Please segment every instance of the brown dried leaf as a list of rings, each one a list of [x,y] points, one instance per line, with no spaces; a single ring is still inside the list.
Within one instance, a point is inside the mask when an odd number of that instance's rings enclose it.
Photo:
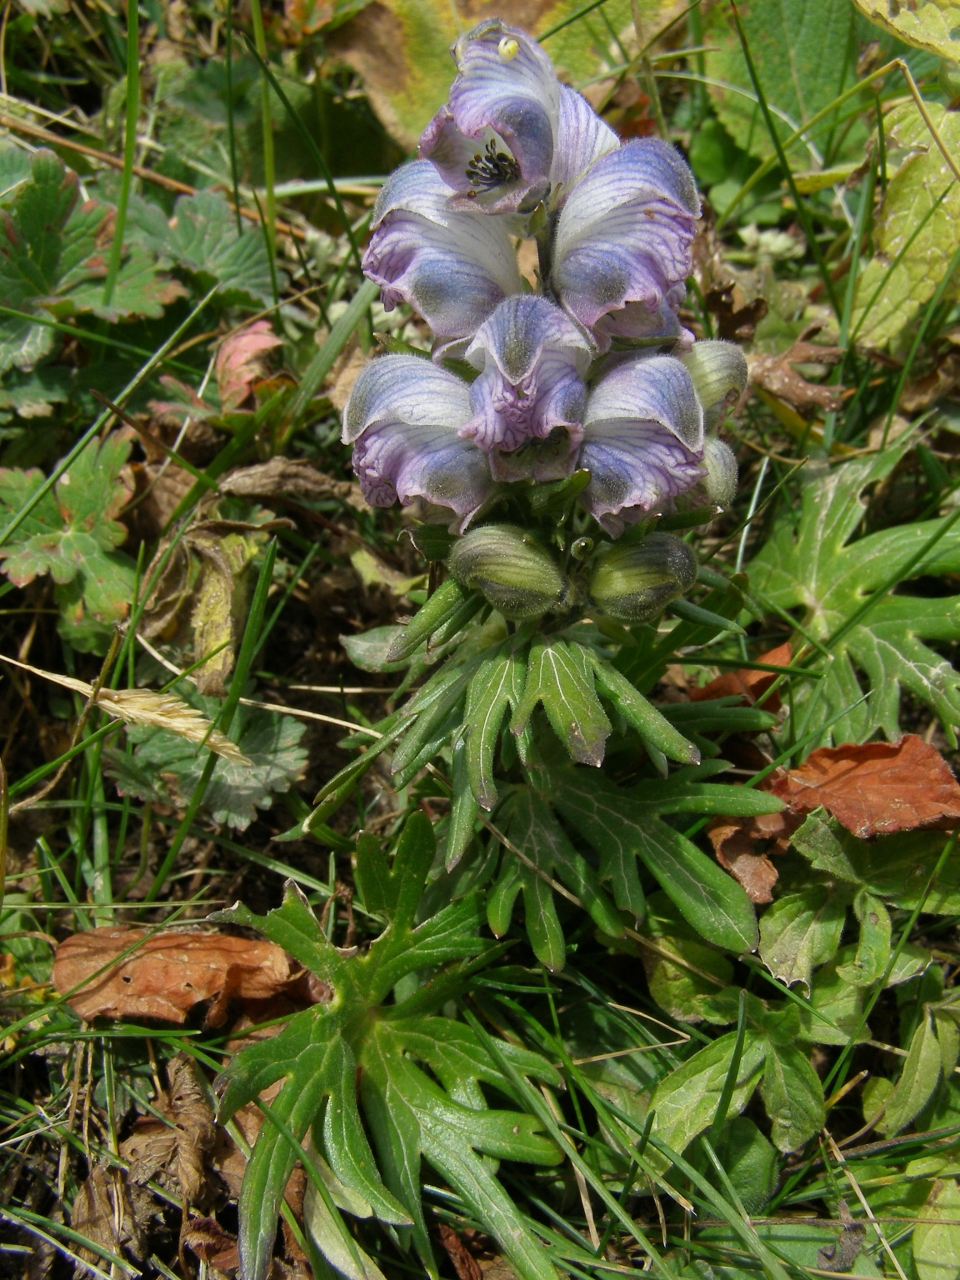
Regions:
[[[184,1245],[188,1248],[204,1263],[222,1273],[231,1273],[239,1269],[240,1261],[236,1237],[225,1231],[214,1218],[194,1218],[186,1226],[181,1237]]]
[[[240,409],[252,394],[254,384],[266,375],[267,368],[265,358],[267,353],[283,343],[274,333],[268,321],[261,319],[228,336],[218,348],[215,364],[216,376],[222,411],[228,413]]]
[[[169,1087],[167,1098],[158,1100],[158,1109],[167,1122],[151,1114],[138,1119],[131,1134],[120,1144],[119,1153],[130,1162],[129,1176],[136,1183],[143,1184],[161,1172],[173,1176],[188,1203],[196,1203],[201,1197],[208,1179],[207,1160],[217,1141],[217,1129],[212,1112],[198,1080],[194,1061],[186,1053],[178,1053],[167,1064]]]
[[[783,799],[795,814],[808,814],[821,805],[860,839],[960,819],[960,786],[940,752],[916,735],[907,734],[896,743],[874,742],[816,749],[799,768],[768,779],[764,788]]]
[[[448,1256],[459,1280],[483,1280],[483,1271],[479,1263],[460,1236],[450,1225],[441,1222],[436,1225],[437,1237]]]
[[[219,480],[219,487],[222,493],[240,496],[268,499],[277,497],[299,499],[339,498],[345,500],[352,496],[354,486],[352,482],[336,480],[315,469],[307,459],[294,459],[277,456],[265,463],[236,469]]]
[[[777,356],[751,352],[747,357],[751,385],[764,391],[789,405],[801,414],[835,411],[841,407],[843,399],[843,388],[812,383],[797,372],[794,366],[800,364],[834,365],[844,357],[843,348],[815,344],[810,340],[822,327],[818,322],[806,327],[789,349]]]
[[[261,1000],[279,993],[300,977],[284,950],[269,942],[236,937],[227,934],[166,931],[149,936],[142,929],[100,928],[67,937],[56,949],[52,976],[55,989],[62,995],[79,986],[67,1002],[84,1021],[99,1017],[124,1018],[153,1018],[183,1024],[190,1009],[202,1001],[214,1000],[204,1020],[206,1026],[222,1026],[230,999]],[[137,948],[120,961],[115,959],[133,946]]]
[[[788,811],[775,814],[761,815],[738,823],[724,818],[718,818],[708,826],[707,833],[713,845],[718,863],[737,879],[754,903],[765,903],[772,901],[772,889],[780,875],[768,855],[781,855],[786,852],[790,837],[800,824],[802,819]]]
[[[774,673],[745,668],[725,672],[701,688],[689,687],[690,701],[697,701],[739,695],[751,706],[766,692],[777,677]],[[775,648],[760,655],[756,662],[779,666],[789,665],[791,658],[791,647],[788,641]],[[781,705],[778,695],[774,694],[764,702],[764,709],[773,712],[778,711]]]
[[[78,1189],[71,1216],[71,1228],[93,1243],[120,1256],[127,1255],[139,1259],[143,1253],[142,1223],[137,1218],[132,1204],[126,1174],[121,1170],[97,1165]],[[82,1246],[77,1250],[81,1257],[93,1263],[102,1262],[98,1254]]]

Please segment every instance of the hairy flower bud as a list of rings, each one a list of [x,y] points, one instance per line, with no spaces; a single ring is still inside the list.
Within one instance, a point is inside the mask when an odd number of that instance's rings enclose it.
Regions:
[[[477,590],[504,616],[516,620],[538,617],[551,610],[563,607],[569,598],[569,582],[547,550],[530,534],[517,526],[491,525],[471,530],[454,544],[447,563],[451,573],[464,586]]]
[[[687,544],[670,535],[653,533],[637,544],[612,544],[599,555],[590,586],[590,597],[603,613],[625,622],[643,622],[655,616],[672,600],[683,594],[695,581],[697,568],[694,553]]]
[[[681,357],[693,381],[704,412],[704,421],[707,428],[712,427],[723,415],[731,402],[738,398],[746,386],[748,373],[746,360],[740,348],[729,342],[718,340],[697,342],[690,351]]]
[[[705,440],[703,462],[707,474],[701,484],[709,500],[722,509],[728,508],[733,501],[736,493],[738,474],[738,465],[732,449],[724,442],[716,438],[712,437]]]

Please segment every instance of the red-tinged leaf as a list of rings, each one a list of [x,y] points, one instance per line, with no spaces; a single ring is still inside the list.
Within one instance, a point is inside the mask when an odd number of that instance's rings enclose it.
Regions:
[[[749,704],[755,704],[777,678],[775,673],[745,668],[725,672],[701,688],[690,687],[689,692],[690,701],[696,701],[714,699],[736,695],[740,696]],[[770,665],[785,666],[791,662],[791,647],[788,641],[759,656],[756,661]],[[778,695],[774,694],[764,702],[764,708],[774,713],[780,709],[781,703]]]
[[[806,814],[822,806],[857,837],[864,838],[960,820],[960,785],[938,750],[917,736],[908,734],[895,743],[875,742],[816,749],[799,768],[770,778],[764,788],[784,800],[795,814]]]
[[[266,367],[264,357],[270,351],[282,344],[282,340],[274,334],[268,321],[258,320],[226,338],[219,348],[216,358],[216,374],[222,410],[227,413],[239,409],[250,396],[254,383],[265,377]]]

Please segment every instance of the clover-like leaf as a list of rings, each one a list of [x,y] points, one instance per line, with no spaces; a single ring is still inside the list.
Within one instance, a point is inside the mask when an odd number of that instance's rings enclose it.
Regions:
[[[521,1280],[556,1280],[551,1263],[496,1177],[487,1156],[552,1166],[562,1155],[533,1118],[521,1110],[490,1107],[483,1086],[518,1104],[517,1090],[470,1026],[438,1012],[461,992],[492,946],[479,937],[480,905],[475,895],[456,901],[416,927],[416,909],[435,850],[432,828],[425,815],[414,813],[405,826],[392,866],[376,841],[364,836],[357,846],[356,880],[367,907],[388,919],[384,931],[363,954],[342,953],[328,941],[304,897],[289,884],[283,906],[260,919],[242,907],[228,914],[235,922],[254,927],[284,948],[331,987],[329,1000],[295,1016],[276,1037],[245,1048],[231,1060],[224,1075],[220,1117],[226,1118],[276,1080],[284,1081],[259,1136],[245,1176],[240,1203],[243,1270],[249,1280],[261,1280],[269,1265],[276,1220],[285,1186],[308,1130],[315,1150],[343,1186],[379,1219],[410,1235],[429,1274],[437,1274],[420,1199],[420,1166],[424,1158],[448,1181],[500,1246]],[[504,1042],[500,1048],[517,1073],[558,1085],[557,1070],[538,1055]],[[402,998],[396,983],[414,973],[422,984]],[[344,1228],[331,1254],[353,1241]],[[327,1216],[336,1228],[339,1212],[325,1200]]]
[[[803,609],[802,627],[823,642],[852,622],[859,608],[902,567],[906,567],[942,527],[942,520],[931,520],[885,529],[853,540],[864,514],[863,489],[889,475],[907,447],[901,445],[865,459],[855,459],[805,484],[799,518],[785,514],[750,567],[750,583],[761,604],[768,601],[779,610]],[[952,643],[960,638],[960,596],[930,598],[905,592],[884,595],[831,646],[832,661],[822,662],[823,679],[797,683],[793,693],[798,725],[806,724],[805,711],[815,697],[818,723],[833,723],[822,735],[819,743],[867,741],[879,728],[891,741],[900,737],[899,706],[901,689],[930,706],[949,732],[960,723],[960,673],[924,640]],[[956,573],[960,568],[960,529],[952,527],[910,571],[910,577]]]

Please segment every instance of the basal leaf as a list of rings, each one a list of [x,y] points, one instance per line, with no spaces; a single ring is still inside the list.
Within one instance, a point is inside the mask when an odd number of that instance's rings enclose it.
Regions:
[[[730,1032],[700,1050],[661,1080],[653,1092],[649,1105],[655,1115],[653,1131],[659,1139],[678,1153],[682,1153],[691,1140],[709,1127],[717,1110],[733,1061],[737,1038],[737,1032]],[[739,1067],[728,1105],[728,1116],[737,1115],[746,1106],[760,1079],[765,1063],[765,1039],[756,1031],[746,1031]]]
[[[919,1280],[948,1280],[960,1270],[960,1228],[957,1224],[960,1217],[960,1188],[955,1180],[935,1181],[932,1193],[918,1215],[922,1218],[913,1229],[912,1248],[913,1258]]]
[[[308,753],[300,744],[306,727],[291,717],[239,705],[229,734],[249,763],[237,764],[219,755],[204,797],[204,807],[216,822],[243,830],[255,819],[257,809],[270,808],[275,795],[284,793],[303,776]],[[134,763],[161,779],[167,801],[185,804],[198,782],[205,765],[205,757],[194,745],[167,730],[130,728],[127,735],[136,743]],[[217,699],[204,697],[188,687],[183,687],[183,697],[215,721],[221,705]],[[139,793],[134,779],[124,774],[117,782],[126,794]]]
[[[896,1133],[905,1127],[923,1109],[935,1090],[941,1074],[941,1052],[930,1009],[924,1008],[920,1021],[912,1037],[899,1079],[888,1099],[885,1112],[877,1127],[883,1132]]]
[[[772,535],[750,566],[750,582],[761,604],[767,600],[782,610],[803,609],[803,627],[823,642],[843,626],[869,597],[914,556],[943,525],[939,519],[888,528],[852,541],[863,514],[862,490],[890,474],[904,452],[901,446],[833,468],[827,475],[812,478],[803,486],[799,520],[787,513],[775,526]],[[839,716],[820,743],[863,742],[880,728],[891,741],[900,737],[899,708],[901,689],[929,706],[947,727],[960,724],[960,673],[924,640],[952,643],[960,638],[960,596],[928,598],[904,592],[884,597],[832,647],[832,661],[819,664],[823,679],[796,684],[794,698],[801,732],[809,714],[820,724]],[[936,545],[927,558],[910,570],[910,577],[956,573],[960,567],[960,530],[953,528]]]
[[[168,224],[160,211],[142,201],[131,200],[130,214],[131,234],[145,248],[196,275],[205,289],[217,282],[220,299],[227,304],[249,303],[270,305],[273,301],[272,284],[266,246],[261,229],[247,226],[238,235],[235,216],[224,196],[203,189],[194,196],[180,196],[175,203],[173,225]],[[277,288],[284,288],[285,276],[278,270]]]
[[[854,908],[860,927],[860,938],[853,963],[839,967],[838,972],[841,977],[857,986],[870,986],[883,976],[890,958],[892,926],[889,913],[883,903],[865,888],[861,888],[854,897]]]
[[[787,985],[801,981],[809,990],[813,969],[827,962],[836,953],[846,917],[847,897],[826,885],[815,884],[800,892],[786,895],[778,899],[769,907],[760,920],[760,957],[773,975]]]
[[[814,1043],[845,1046],[859,1025],[863,1007],[864,990],[853,985],[838,974],[839,969],[853,962],[856,950],[852,945],[840,949],[835,957],[813,974],[807,1004],[800,1008],[801,1038]],[[869,1027],[862,1027],[858,1034],[858,1041],[870,1039]]]
[[[823,1092],[820,1080],[810,1062],[808,1054],[792,1045],[771,1045],[768,1050],[760,1086],[761,1096],[771,1123],[771,1139],[781,1152],[796,1151],[823,1127],[825,1119]]]
[[[944,267],[960,244],[960,187],[914,104],[910,103],[895,108],[884,122],[889,145],[905,150],[906,157],[891,178],[874,227],[876,251],[858,278],[850,329],[866,344],[881,347],[899,335],[941,284]],[[947,150],[955,156],[960,148],[960,120],[955,113],[932,101],[926,107]],[[919,4],[927,14],[937,10],[946,24],[948,13],[931,0]],[[907,6],[896,6],[901,16],[914,20],[914,12]],[[960,286],[956,281],[948,287],[947,297],[956,297]],[[960,57],[959,39],[954,57]]]
[[[277,1036],[244,1049],[231,1060],[223,1077],[222,1116],[228,1116],[278,1078],[285,1081],[271,1107],[282,1126],[265,1121],[246,1172],[241,1198],[240,1248],[245,1277],[261,1280],[268,1268],[281,1196],[299,1151],[283,1136],[283,1125],[298,1144],[310,1129],[314,1149],[342,1185],[379,1219],[410,1233],[429,1275],[436,1271],[420,1200],[421,1161],[425,1159],[454,1189],[499,1245],[521,1280],[556,1280],[552,1265],[483,1157],[553,1165],[563,1157],[535,1120],[521,1110],[490,1107],[480,1086],[489,1085],[503,1098],[519,1103],[513,1077],[505,1076],[471,1026],[437,1012],[464,990],[471,973],[485,961],[472,959],[490,945],[478,937],[479,907],[475,897],[454,902],[415,928],[415,914],[434,852],[432,828],[422,813],[409,820],[392,864],[369,838],[358,850],[359,880],[366,894],[390,917],[386,929],[364,954],[342,953],[327,940],[305,899],[290,885],[282,907],[259,919],[241,908],[231,918],[254,927],[287,949],[330,986],[330,999],[294,1016]],[[555,1068],[537,1054],[504,1043],[503,1054],[516,1072],[555,1085],[560,1082]],[[325,1208],[319,1227],[332,1255],[351,1242],[322,1195]],[[423,984],[398,1003],[385,1004],[402,976],[417,973]],[[351,1253],[351,1262],[339,1269],[366,1271]],[[367,1141],[371,1132],[377,1157]]]

